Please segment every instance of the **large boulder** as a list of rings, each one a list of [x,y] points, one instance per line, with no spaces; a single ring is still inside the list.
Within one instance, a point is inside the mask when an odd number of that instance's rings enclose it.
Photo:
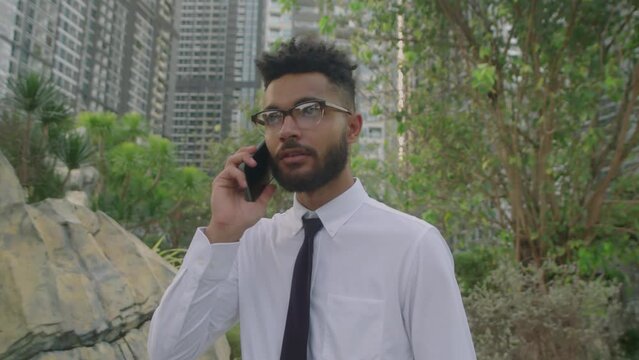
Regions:
[[[61,199],[49,199],[33,205],[26,204],[22,190],[10,165],[0,152],[0,359],[147,359],[146,342],[149,321],[164,291],[174,276],[175,270],[142,242],[101,211],[96,213],[83,206]],[[206,359],[229,359],[230,349],[223,337],[207,355]]]
[[[21,186],[13,168],[1,152],[0,153],[0,209],[16,203],[24,203],[25,199],[24,192]]]

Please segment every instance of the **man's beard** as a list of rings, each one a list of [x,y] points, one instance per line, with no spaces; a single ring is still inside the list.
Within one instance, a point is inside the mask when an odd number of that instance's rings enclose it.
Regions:
[[[346,166],[348,158],[348,146],[346,132],[343,132],[337,144],[331,147],[323,160],[318,166],[308,173],[297,175],[291,174],[281,170],[273,156],[269,157],[269,163],[273,176],[277,181],[281,187],[290,192],[310,192],[319,189],[337,177]],[[314,149],[299,144],[296,140],[291,138],[282,146],[282,150],[287,149],[301,148],[305,150],[307,154],[319,161],[317,153]]]

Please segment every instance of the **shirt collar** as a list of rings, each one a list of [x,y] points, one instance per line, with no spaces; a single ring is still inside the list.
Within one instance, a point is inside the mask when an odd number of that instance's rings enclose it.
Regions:
[[[355,179],[354,183],[350,188],[315,211],[322,222],[323,226],[331,237],[334,237],[339,229],[355,212],[368,197],[368,196],[359,179]],[[298,200],[295,194],[291,214],[294,225],[294,233],[299,232],[302,228],[302,223],[301,219],[304,214],[310,210],[306,209]]]

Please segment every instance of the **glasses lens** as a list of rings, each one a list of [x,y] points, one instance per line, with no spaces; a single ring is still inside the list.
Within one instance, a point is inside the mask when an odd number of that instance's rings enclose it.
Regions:
[[[292,114],[299,123],[303,123],[305,125],[309,125],[317,123],[321,119],[322,115],[322,105],[318,102],[307,102],[297,106],[292,110]]]
[[[278,127],[281,122],[283,117],[281,112],[276,110],[272,110],[274,111],[266,111],[262,112],[257,115],[257,120],[265,126],[268,127]]]

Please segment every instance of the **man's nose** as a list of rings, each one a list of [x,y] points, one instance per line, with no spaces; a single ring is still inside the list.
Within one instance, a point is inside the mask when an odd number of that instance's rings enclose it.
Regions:
[[[289,138],[293,137],[295,138],[299,138],[301,131],[298,125],[296,120],[290,114],[286,114],[284,118],[280,130],[280,140],[285,141]]]

